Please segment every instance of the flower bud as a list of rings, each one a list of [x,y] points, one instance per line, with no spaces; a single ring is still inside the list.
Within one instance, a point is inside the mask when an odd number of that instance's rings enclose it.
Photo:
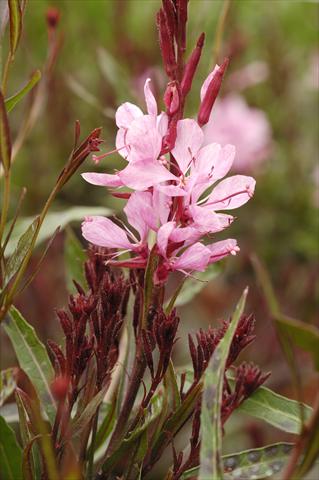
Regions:
[[[69,378],[65,376],[57,376],[53,381],[50,386],[53,397],[59,402],[64,401],[66,396],[68,392],[69,382]]]
[[[176,83],[177,82],[169,82],[167,86],[164,96],[164,102],[166,106],[167,110],[167,114],[172,116],[173,115],[178,111],[180,105],[180,101],[178,89]]]
[[[200,59],[203,46],[204,45],[205,35],[206,34],[202,33],[199,38],[197,42],[196,46],[191,55],[185,67],[185,70],[181,84],[181,91],[184,98],[188,93],[190,91],[194,75],[198,65]]]
[[[198,115],[198,122],[200,126],[204,125],[208,122],[211,112],[213,106],[220,90],[224,74],[227,68],[229,61],[227,57],[221,66],[217,68],[209,85],[202,101],[200,107]]]
[[[60,12],[57,8],[53,7],[49,7],[46,14],[46,20],[49,28],[53,29],[56,28],[59,22],[60,18]]]

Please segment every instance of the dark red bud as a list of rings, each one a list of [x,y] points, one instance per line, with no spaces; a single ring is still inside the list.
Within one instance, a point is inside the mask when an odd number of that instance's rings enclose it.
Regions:
[[[163,62],[166,72],[169,78],[174,79],[175,77],[177,66],[175,57],[174,42],[174,38],[170,31],[168,23],[167,18],[163,9],[160,9],[157,15],[157,24],[159,32],[159,39]]]
[[[226,58],[213,77],[208,87],[205,95],[201,103],[198,115],[198,122],[200,126],[204,125],[208,122],[211,112],[212,108],[214,104],[221,87],[222,81],[229,62],[229,58]]]
[[[178,111],[180,105],[180,101],[178,89],[176,83],[177,82],[170,82],[167,86],[164,96],[164,102],[167,109],[167,114],[172,116],[173,115]]]
[[[205,35],[206,34],[202,33],[199,38],[197,42],[196,46],[191,55],[186,65],[183,77],[181,84],[181,91],[184,98],[190,90],[194,75],[196,71],[200,58],[205,39]]]
[[[58,401],[64,401],[65,398],[68,392],[69,382],[69,378],[65,376],[59,376],[54,379],[50,386],[53,397]]]
[[[49,27],[53,29],[56,28],[59,22],[60,18],[60,12],[57,8],[53,7],[49,7],[46,14],[46,20]]]

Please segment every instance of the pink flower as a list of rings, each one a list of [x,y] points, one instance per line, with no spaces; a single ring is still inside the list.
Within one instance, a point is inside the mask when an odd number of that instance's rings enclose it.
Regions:
[[[132,103],[127,102],[123,104],[117,109],[116,116],[116,123],[119,128],[116,139],[116,146],[118,153],[128,161],[128,166],[123,170],[112,175],[108,174],[91,172],[82,174],[83,178],[90,183],[96,185],[112,187],[121,187],[125,186],[137,190],[145,190],[157,183],[173,179],[173,177],[158,159],[162,149],[162,141],[167,132],[168,119],[165,113],[158,114],[157,106],[155,98],[149,86],[150,79],[147,79],[144,86],[145,100],[148,114],[144,115],[141,109]],[[104,155],[95,158],[95,160],[105,157]]]
[[[155,274],[155,283],[159,284],[164,283],[167,279],[169,272],[176,271],[180,271],[186,275],[190,275],[194,272],[203,272],[209,264],[214,263],[229,255],[229,254],[236,255],[239,250],[236,240],[230,239],[221,241],[206,246],[199,242],[195,243],[186,249],[179,255],[178,255],[183,248],[179,248],[177,252],[169,257],[164,257],[160,262]]]
[[[150,230],[157,231],[160,225],[167,221],[168,216],[170,209],[170,200],[167,198],[163,199],[158,192],[153,193],[147,192],[134,192],[130,197],[124,209],[127,219],[132,228],[121,227],[108,218],[97,216],[88,217],[82,224],[82,233],[85,239],[96,245],[112,249],[117,249],[118,253],[112,254],[114,258],[126,252],[130,252],[138,256],[133,258],[138,265],[145,267],[149,251],[148,241]]]
[[[204,135],[204,144],[215,142],[225,145],[231,143],[235,145],[237,153],[233,168],[238,171],[248,171],[252,170],[260,164],[269,155],[271,140],[271,128],[264,112],[254,108],[249,107],[241,96],[237,95],[229,95],[216,102],[210,116],[209,122],[203,127]]]

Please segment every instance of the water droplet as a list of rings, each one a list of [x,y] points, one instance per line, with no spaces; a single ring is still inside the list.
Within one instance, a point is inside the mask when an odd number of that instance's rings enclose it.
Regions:
[[[274,473],[278,473],[280,470],[281,472],[282,466],[283,468],[284,462],[279,460],[277,461],[272,463],[271,466],[272,469]]]
[[[278,446],[273,446],[271,447],[270,447],[266,449],[265,450],[265,454],[270,457],[276,455],[278,451]]]
[[[229,457],[224,460],[224,464],[225,468],[230,469],[234,469],[238,464],[238,462],[236,458],[234,457]]]
[[[252,462],[256,462],[260,459],[261,455],[261,452],[259,451],[251,451],[253,452],[249,452],[247,456],[249,461]]]

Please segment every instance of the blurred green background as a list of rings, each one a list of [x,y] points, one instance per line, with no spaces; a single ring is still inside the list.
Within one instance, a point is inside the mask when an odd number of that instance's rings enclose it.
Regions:
[[[257,341],[246,353],[246,358],[260,364],[263,369],[273,371],[268,384],[289,396],[294,396],[290,375],[284,363],[267,308],[250,261],[251,254],[257,254],[266,264],[284,312],[307,323],[318,324],[318,288],[319,186],[315,171],[319,168],[318,71],[318,3],[288,0],[231,0],[218,55],[216,59],[216,30],[223,6],[220,0],[190,0],[187,54],[191,51],[202,30],[207,34],[205,48],[187,107],[188,116],[196,115],[200,86],[214,64],[229,54],[231,63],[227,74],[229,78],[249,65],[259,62],[266,73],[262,81],[254,81],[240,92],[249,105],[265,112],[272,129],[272,146],[261,167],[250,173],[257,178],[256,193],[252,201],[237,212],[238,219],[227,232],[227,236],[237,238],[241,248],[241,254],[224,262],[219,276],[206,286],[191,304],[181,309],[180,347],[176,349],[176,362],[181,365],[189,361],[183,346],[188,331],[194,332],[201,326],[216,325],[219,318],[227,318],[244,285],[251,285],[249,311],[255,312],[257,323]],[[156,0],[67,0],[52,1],[28,0],[25,14],[23,38],[10,77],[8,94],[14,93],[25,81],[33,70],[42,67],[46,61],[48,40],[46,14],[49,7],[56,7],[61,13],[57,29],[61,43],[54,66],[46,76],[41,113],[15,160],[13,190],[17,198],[22,185],[28,188],[23,215],[35,214],[39,211],[73,145],[74,120],[80,119],[83,137],[96,127],[103,126],[104,151],[114,148],[115,132],[114,111],[121,102],[129,100],[144,108],[142,91],[144,79],[151,75],[160,103],[165,81],[158,45],[154,16],[161,3]],[[36,325],[42,337],[57,336],[54,308],[66,303],[65,273],[63,263],[63,233],[56,240],[42,269],[29,289],[19,300],[19,306],[30,322]],[[120,211],[122,202],[109,196],[105,190],[85,183],[78,172],[56,200],[54,209],[61,210],[80,205],[103,205]],[[240,439],[244,446],[258,445],[272,439],[279,440],[277,432],[260,428],[250,421]],[[316,386],[308,356],[298,352],[305,398],[310,403]],[[113,154],[96,167],[89,158],[81,171],[110,171],[120,165],[119,156]],[[25,117],[29,100],[25,99],[11,114],[13,137]],[[235,82],[225,81],[222,96],[236,90]],[[235,421],[229,428],[242,430]]]

